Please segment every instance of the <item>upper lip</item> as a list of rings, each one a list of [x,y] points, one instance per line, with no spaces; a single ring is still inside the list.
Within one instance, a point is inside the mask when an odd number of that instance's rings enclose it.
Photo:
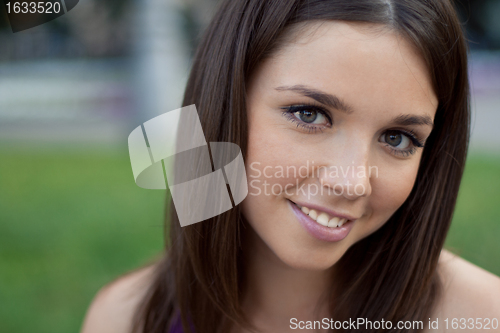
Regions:
[[[326,213],[332,217],[337,217],[342,219],[342,218],[353,221],[358,219],[358,217],[355,217],[351,215],[346,214],[342,214],[327,208],[311,203],[310,203],[295,201],[290,200],[291,202],[300,206],[304,206],[308,208],[324,212]]]

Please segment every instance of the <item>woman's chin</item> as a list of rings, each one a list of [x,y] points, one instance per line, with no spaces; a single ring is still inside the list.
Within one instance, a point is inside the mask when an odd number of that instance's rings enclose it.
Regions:
[[[320,253],[316,253],[312,254],[304,252],[302,253],[288,253],[282,256],[277,255],[280,260],[287,266],[295,270],[312,271],[325,271],[333,267],[340,259],[344,253],[335,254],[329,253],[322,255]]]

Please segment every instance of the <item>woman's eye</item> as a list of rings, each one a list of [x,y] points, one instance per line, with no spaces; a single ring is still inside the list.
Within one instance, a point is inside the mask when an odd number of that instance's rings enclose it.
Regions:
[[[293,113],[295,117],[307,124],[325,124],[327,123],[326,118],[324,115],[315,110],[302,110]]]
[[[414,154],[418,148],[421,148],[425,145],[417,137],[413,132],[409,132],[402,130],[388,130],[383,133],[380,138],[380,141],[386,144],[390,148],[392,153],[396,155],[405,156],[405,157]]]
[[[396,131],[386,131],[382,136],[382,142],[384,142],[395,148],[402,149],[402,150],[407,149],[411,146],[411,141],[407,136],[400,132]]]
[[[293,105],[287,107],[281,108],[285,110],[283,114],[287,119],[293,123],[296,123],[297,127],[309,133],[321,132],[326,128],[332,127],[332,119],[327,111],[319,107],[312,105]]]

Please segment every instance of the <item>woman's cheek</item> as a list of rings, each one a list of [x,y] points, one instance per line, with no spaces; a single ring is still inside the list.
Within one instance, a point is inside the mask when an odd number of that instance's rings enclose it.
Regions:
[[[383,169],[379,168],[379,176],[372,178],[372,194],[369,200],[371,209],[374,213],[373,220],[371,224],[374,228],[373,232],[385,224],[388,220],[401,206],[407,199],[411,192],[414,185],[418,169],[418,164],[412,163],[403,167],[397,168],[387,168]]]
[[[290,163],[284,164],[280,164],[275,161],[260,162],[254,161],[247,164],[247,176],[248,180],[249,196],[264,196],[268,200],[272,200],[283,197],[290,197],[296,194],[296,188],[300,185],[310,172],[307,164],[294,164]]]
[[[295,186],[303,180],[309,173],[308,166],[304,159],[307,157],[300,153],[299,147],[290,147],[284,138],[275,137],[272,133],[266,133],[262,131],[263,135],[253,138],[249,142],[246,161],[245,162],[248,181],[249,195],[256,195],[269,197],[267,199],[272,200],[277,197],[286,196],[291,193],[291,188]]]

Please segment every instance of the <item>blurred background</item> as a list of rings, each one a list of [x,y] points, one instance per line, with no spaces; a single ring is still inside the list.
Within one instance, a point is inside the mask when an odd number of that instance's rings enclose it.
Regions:
[[[0,332],[20,332],[57,333],[78,331],[89,303],[99,288],[118,276],[158,258],[163,248],[163,223],[165,191],[144,190],[135,185],[128,155],[127,136],[135,127],[156,116],[179,107],[192,55],[201,31],[211,18],[216,6],[217,0],[81,0],[73,10],[53,21],[15,34],[10,29],[4,6],[0,13]],[[479,266],[500,275],[500,204],[500,109],[500,0],[459,0],[457,7],[468,34],[471,53],[470,72],[473,96],[473,123],[471,148],[457,208],[446,246]]]

